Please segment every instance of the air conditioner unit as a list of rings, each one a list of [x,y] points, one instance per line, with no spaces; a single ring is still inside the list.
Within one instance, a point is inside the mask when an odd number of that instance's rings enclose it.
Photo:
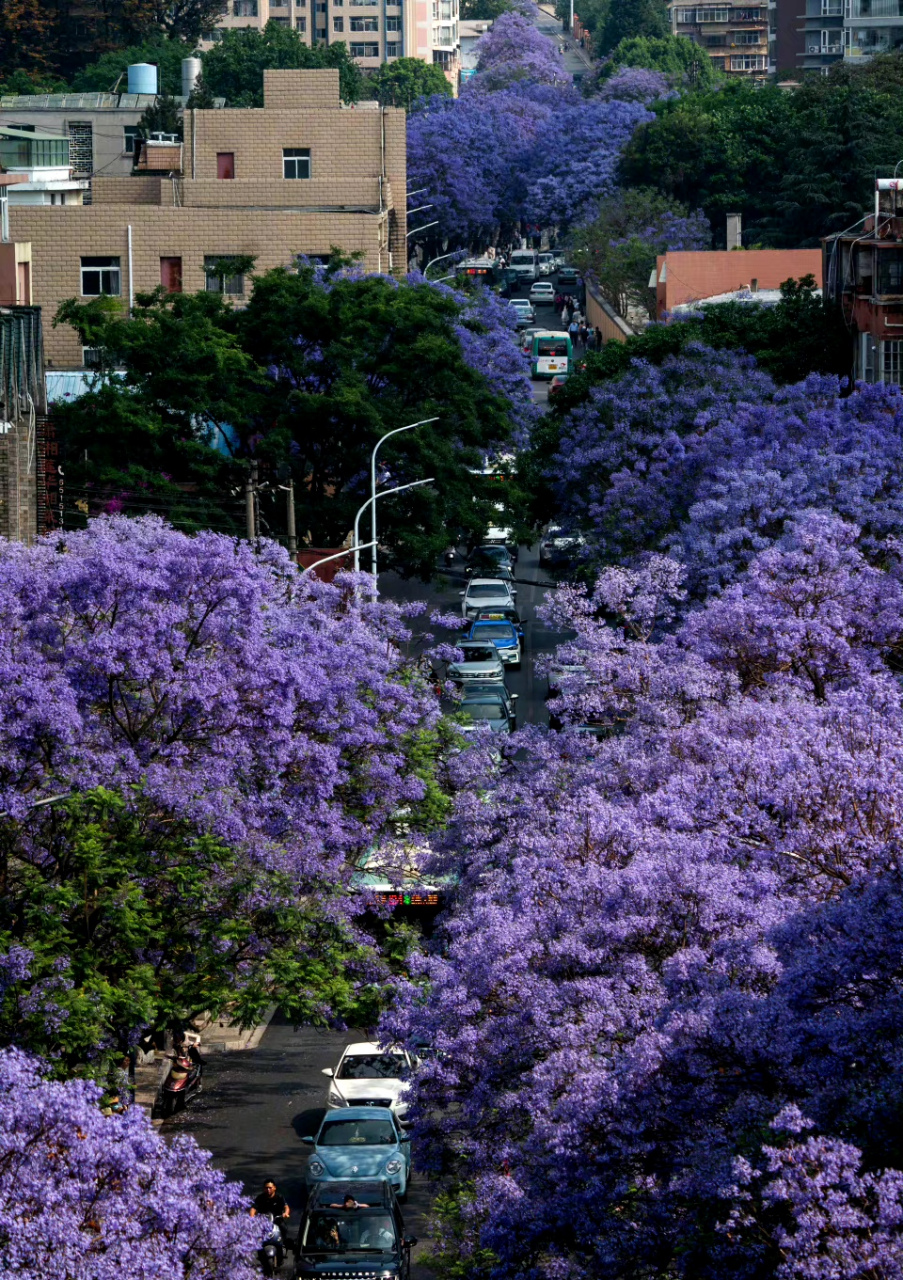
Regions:
[[[808,52],[813,54],[821,52],[821,46],[816,45],[814,46],[808,46]]]

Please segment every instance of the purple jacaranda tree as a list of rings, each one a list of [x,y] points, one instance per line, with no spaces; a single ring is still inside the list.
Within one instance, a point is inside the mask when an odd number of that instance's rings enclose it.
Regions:
[[[32,1280],[118,1280],[125,1275],[157,1280],[250,1280],[260,1272],[254,1256],[262,1238],[261,1226],[248,1216],[248,1205],[239,1188],[211,1166],[211,1157],[184,1134],[164,1141],[141,1110],[110,1116],[101,1114],[99,1087],[87,1081],[55,1082],[44,1080],[42,1060],[10,1048],[0,1050],[0,1271],[5,1276],[27,1276]]]
[[[529,18],[518,13],[508,12],[500,15],[487,33],[480,38],[475,48],[477,59],[477,76],[473,78],[480,83],[480,91],[502,89],[515,81],[522,80],[537,84],[545,84],[565,86],[571,84],[571,76],[564,68],[556,42],[541,34]]]
[[[0,615],[3,619],[0,796],[4,875],[0,915],[0,951],[18,956],[15,975],[3,968],[2,1022],[34,1046],[43,1006],[63,1010],[47,1020],[45,1044],[65,1065],[112,1047],[126,1052],[131,1032],[150,1021],[167,988],[178,999],[178,974],[206,966],[209,999],[261,1002],[272,984],[309,1016],[325,1018],[340,987],[318,967],[338,939],[354,940],[352,918],[362,904],[349,889],[356,859],[389,829],[396,810],[405,807],[414,826],[437,795],[432,739],[439,717],[437,698],[406,652],[410,634],[398,607],[374,601],[355,574],[328,584],[300,574],[283,549],[264,542],[260,548],[209,532],[188,538],[155,519],[108,517],[92,521],[86,530],[0,547]],[[144,920],[172,901],[171,936],[145,937]],[[86,1025],[92,999],[103,1014],[94,1046],[71,1028]],[[117,861],[140,881],[140,894],[115,894]],[[101,786],[114,795],[79,811],[70,807]],[[60,951],[44,927],[48,912],[59,916]],[[123,946],[109,973],[97,959]],[[105,983],[124,986],[108,1009]],[[90,917],[84,890],[98,875]],[[83,921],[85,954],[72,954]],[[203,980],[191,999],[207,1009]],[[191,947],[191,913],[200,919]]]
[[[647,105],[660,100],[676,96],[668,77],[664,73],[640,67],[621,67],[615,74],[600,83],[596,96],[602,100],[636,101]]]
[[[560,657],[584,668],[564,677],[557,710],[566,723],[594,715],[609,737],[523,731],[492,781],[461,796],[435,865],[458,876],[454,901],[432,950],[414,965],[385,1024],[387,1034],[424,1038],[438,1050],[414,1082],[422,1160],[464,1182],[459,1244],[469,1274],[552,1280],[669,1275],[705,1280],[829,1274],[831,1258],[847,1259],[872,1280],[894,1276],[901,1257],[899,1194],[903,1147],[890,1117],[900,1105],[899,941],[901,934],[898,794],[903,781],[903,709],[900,686],[888,667],[903,631],[903,594],[894,575],[870,565],[858,549],[860,530],[815,512],[796,521],[732,591],[680,623],[683,568],[666,557],[602,574],[592,590],[557,592],[545,617],[576,634]],[[811,1137],[775,1139],[794,1107],[812,1120]]]

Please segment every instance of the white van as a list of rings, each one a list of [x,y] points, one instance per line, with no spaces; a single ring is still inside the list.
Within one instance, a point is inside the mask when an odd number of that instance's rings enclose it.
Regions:
[[[518,278],[532,282],[539,278],[539,254],[534,250],[523,249],[513,251],[510,256],[509,265],[512,270],[516,271]]]

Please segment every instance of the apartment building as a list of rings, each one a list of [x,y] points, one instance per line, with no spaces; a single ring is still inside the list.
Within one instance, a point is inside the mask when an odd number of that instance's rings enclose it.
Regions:
[[[823,239],[825,298],[841,309],[848,327],[855,336],[854,375],[865,382],[903,384],[903,214],[903,178],[876,178],[874,211],[852,229]]]
[[[458,0],[223,0],[224,11],[217,28],[205,44],[221,39],[221,31],[249,28],[262,29],[270,21],[295,29],[309,45],[345,42],[351,55],[362,67],[376,69],[385,62],[402,57],[414,57],[442,67],[450,77],[456,77],[459,63]]]
[[[349,253],[360,253],[365,269],[403,274],[406,269],[406,161],[405,112],[371,103],[350,110],[340,103],[338,70],[265,71],[263,109],[186,111],[184,143],[147,143],[140,147],[134,176],[95,178],[92,205],[77,207],[9,207],[11,239],[31,244],[31,295],[51,318],[62,300],[112,295],[129,308],[137,293],[155,289],[222,292],[241,306],[250,286],[239,260],[253,256],[257,270],[290,265],[299,254],[325,258],[334,245]],[[71,328],[61,326],[45,333],[48,363],[59,370],[90,367],[97,354],[81,348]]]
[[[903,48],[903,0],[845,0],[846,14],[843,25],[844,57],[852,61]]]
[[[684,0],[671,0],[670,9],[673,34],[692,39],[718,68],[729,75],[745,77],[762,77],[773,69],[770,12],[767,0],[737,0],[724,0],[720,3],[687,4]]]
[[[805,13],[798,21],[802,28],[803,44],[798,66],[805,71],[827,74],[831,65],[842,60],[844,53],[844,0],[803,0],[795,0],[797,9],[805,7]],[[787,4],[795,1],[785,0]]]

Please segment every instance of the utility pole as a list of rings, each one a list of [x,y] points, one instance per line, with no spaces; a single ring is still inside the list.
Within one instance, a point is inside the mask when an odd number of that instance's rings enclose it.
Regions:
[[[258,464],[256,460],[251,460],[250,467],[245,489],[246,523],[246,532],[248,540],[253,542],[259,539],[260,533],[258,483]]]
[[[297,541],[295,517],[294,488],[294,482],[291,478],[286,486],[287,500],[287,526],[288,548],[289,553],[293,556],[297,553]]]

